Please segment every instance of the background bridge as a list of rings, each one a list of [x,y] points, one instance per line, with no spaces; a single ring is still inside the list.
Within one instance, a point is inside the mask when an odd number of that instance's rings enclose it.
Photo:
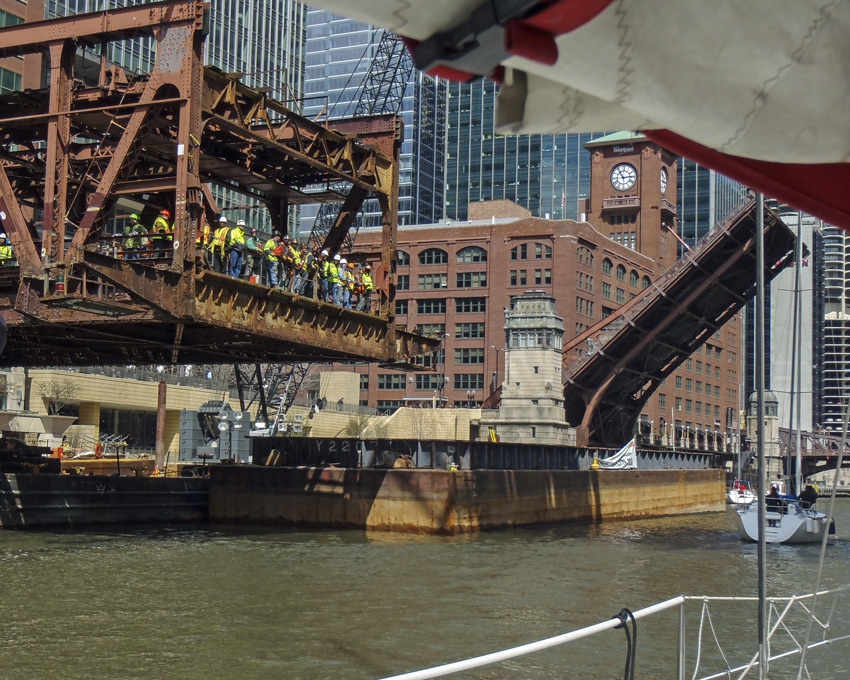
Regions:
[[[567,421],[577,428],[579,445],[617,447],[631,438],[638,418],[647,400],[660,383],[705,342],[755,295],[757,273],[755,247],[757,228],[756,196],[750,193],[735,209],[725,223],[715,226],[698,245],[653,284],[611,316],[566,344],[564,350],[565,409]],[[771,281],[793,258],[796,237],[769,207],[765,207],[764,218],[766,281]]]

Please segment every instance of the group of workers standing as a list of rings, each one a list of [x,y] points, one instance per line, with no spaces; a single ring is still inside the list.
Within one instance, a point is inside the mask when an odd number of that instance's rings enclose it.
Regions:
[[[234,227],[230,227],[225,216],[221,216],[214,232],[207,230],[198,237],[197,246],[205,252],[210,267],[216,272],[281,288],[295,294],[318,298],[346,308],[372,312],[371,298],[374,287],[371,263],[359,268],[337,254],[330,258],[329,251],[310,247],[276,231],[266,240],[261,239],[257,228],[246,229],[244,220],[239,219]]]
[[[359,266],[338,254],[331,256],[328,250],[310,247],[276,231],[266,240],[262,239],[256,227],[248,228],[244,220],[240,218],[233,227],[222,214],[214,230],[208,223],[196,236],[196,248],[200,257],[202,253],[209,267],[215,272],[280,288],[296,294],[313,297],[350,309],[371,312],[374,287],[371,263]],[[173,228],[170,210],[164,209],[159,212],[150,231],[145,228],[138,214],[131,214],[120,238],[114,238],[113,245],[121,258],[132,259],[158,257],[173,245]]]

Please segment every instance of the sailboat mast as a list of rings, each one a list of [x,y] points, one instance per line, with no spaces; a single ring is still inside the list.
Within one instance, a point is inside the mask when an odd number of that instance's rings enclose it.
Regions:
[[[787,493],[795,495],[799,492],[797,477],[798,477],[794,443],[795,421],[794,416],[797,403],[797,365],[800,361],[797,352],[799,343],[798,336],[799,300],[799,289],[800,285],[799,268],[801,253],[800,215],[798,212],[798,223],[797,236],[795,244],[795,256],[794,279],[792,290],[792,312],[790,378],[790,385],[789,396],[790,402],[786,459],[786,471]]]
[[[765,534],[766,512],[766,496],[765,491],[767,482],[766,461],[764,437],[765,397],[765,356],[764,351],[765,329],[764,229],[764,196],[760,192],[757,196],[756,263],[757,292],[756,297],[756,338],[755,347],[756,359],[755,366],[757,394],[757,412],[758,418],[756,428],[759,478],[758,509],[758,598],[759,602],[758,623],[759,657],[759,680],[768,680],[768,636],[767,627],[768,617],[766,591],[766,538]]]
[[[801,447],[802,373],[802,365],[801,348],[802,344],[801,283],[802,256],[803,252],[802,225],[802,211],[797,211],[797,234],[795,259],[793,325],[792,339],[793,345],[792,353],[791,412],[791,418],[789,430],[789,456],[791,455],[791,433],[795,432],[795,445],[792,471],[794,477],[788,476],[791,483],[790,493],[797,495],[801,492],[802,473]],[[797,414],[796,429],[794,425],[793,416],[795,398]],[[789,464],[793,461],[789,458]]]

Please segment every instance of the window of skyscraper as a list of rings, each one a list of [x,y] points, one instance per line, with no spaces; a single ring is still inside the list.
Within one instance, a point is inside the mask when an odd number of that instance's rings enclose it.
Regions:
[[[420,274],[418,277],[418,290],[447,288],[447,273],[441,273],[439,274]]]
[[[613,269],[613,265],[612,261],[605,257],[602,264],[602,270],[603,274],[611,275]]]
[[[409,253],[401,250],[397,250],[397,266],[408,266],[410,263],[410,258]]]
[[[458,272],[456,276],[456,283],[458,288],[486,287],[487,283],[487,277],[486,272]],[[523,279],[525,273],[523,271]]]
[[[445,314],[446,310],[446,300],[442,299],[428,299],[426,300],[421,300],[417,301],[417,310],[418,314]]]
[[[625,281],[626,277],[626,268],[621,264],[617,266],[616,272],[616,276],[618,280]]]
[[[448,253],[442,249],[432,248],[419,253],[419,263],[423,265],[448,264]]]
[[[486,262],[488,254],[486,250],[477,246],[470,246],[457,251],[457,263],[469,263]]]
[[[485,338],[485,324],[482,322],[474,322],[472,323],[463,323],[455,324],[455,338],[470,339]]]
[[[480,297],[474,297],[472,298],[460,298],[456,299],[455,307],[457,313],[475,313],[486,312],[486,298]]]
[[[484,389],[484,374],[454,374],[453,389]]]
[[[454,364],[484,364],[484,348],[461,348],[454,351]]]

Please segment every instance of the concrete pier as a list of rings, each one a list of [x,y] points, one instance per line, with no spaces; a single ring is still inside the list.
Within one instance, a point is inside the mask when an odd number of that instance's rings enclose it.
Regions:
[[[211,471],[210,520],[214,522],[357,529],[438,534],[453,534],[537,524],[633,519],[725,510],[725,480],[723,470],[632,470],[526,471],[480,470],[466,471],[235,466],[215,466]]]

